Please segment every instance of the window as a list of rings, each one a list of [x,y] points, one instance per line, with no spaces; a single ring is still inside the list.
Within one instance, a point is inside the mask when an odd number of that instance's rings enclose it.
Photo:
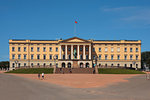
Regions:
[[[52,59],[52,55],[49,55],[49,59],[51,60]]]
[[[34,55],[32,53],[31,55],[31,59],[33,59]]]
[[[50,46],[49,51],[52,52],[52,47],[51,48]]]
[[[18,52],[22,51],[21,50],[20,46],[19,48],[18,46]]]
[[[24,47],[24,52],[26,52],[26,47]]]
[[[37,52],[41,51],[40,50],[40,47],[37,47]]]
[[[88,57],[90,56],[86,55],[86,60],[90,59]]]
[[[132,52],[132,48],[130,48],[130,52]]]
[[[63,55],[63,59],[65,59],[65,55]]]
[[[111,48],[111,52],[114,52],[114,48]]]
[[[46,63],[44,63],[43,65],[45,68],[46,64]]]
[[[21,59],[21,55],[19,53],[18,58],[19,59]]]
[[[26,59],[26,54],[24,54],[24,59]]]
[[[132,60],[133,56],[131,54],[130,56],[130,60]]]
[[[58,55],[56,55],[56,59],[58,59]]]
[[[43,52],[46,52],[46,47],[43,47]]]
[[[124,67],[127,67],[127,64],[125,64]]]
[[[114,56],[115,55],[111,55],[111,60],[113,60]]]
[[[132,64],[130,64],[130,68],[132,68]]]
[[[111,67],[113,67],[113,64],[111,64]]]
[[[21,65],[21,63],[18,63],[18,67],[22,66]]]
[[[71,55],[68,55],[68,58],[71,59]]]
[[[83,57],[84,56],[80,55],[80,59],[83,59]]]
[[[56,67],[58,67],[58,63],[56,63]]]
[[[24,63],[24,66],[26,66],[26,63]]]
[[[81,46],[80,51],[83,51],[83,48]]]
[[[138,55],[136,55],[136,60],[138,60]]]
[[[31,52],[33,52],[33,47],[31,47]]]
[[[86,51],[88,51],[88,47],[86,47]]]
[[[12,58],[13,59],[15,59],[15,55],[13,53]]]
[[[12,51],[15,51],[15,47],[12,47]]]
[[[117,64],[117,67],[120,67],[120,64]]]
[[[38,53],[37,58],[38,59],[40,59],[40,55]]]
[[[95,55],[93,55],[93,59],[95,60]]]
[[[31,64],[32,68],[34,64],[32,62]]]
[[[124,48],[124,52],[127,52],[127,48]]]
[[[117,52],[120,52],[120,48],[117,48]]]
[[[46,59],[46,55],[44,53],[43,57],[44,61]]]
[[[69,46],[68,51],[71,51],[71,48]]]
[[[138,68],[138,64],[136,64],[136,68]]]
[[[99,48],[99,52],[101,52],[101,48]]]
[[[58,52],[58,47],[56,47],[56,52]]]
[[[14,68],[15,67],[15,63],[12,63],[12,67]]]
[[[127,60],[127,55],[124,55],[124,59]]]
[[[101,60],[101,55],[99,55],[99,60]]]
[[[65,51],[65,47],[63,47],[62,50]]]
[[[120,55],[119,56],[118,54],[117,59],[120,60]]]
[[[93,52],[95,52],[95,48],[93,46]]]
[[[109,56],[105,55],[105,60],[107,60],[107,57]]]
[[[107,64],[105,64],[105,67],[107,67]]]
[[[138,48],[136,48],[136,52],[138,52]]]
[[[50,63],[50,67],[52,67],[52,63]]]
[[[109,49],[105,48],[105,52],[109,51],[107,50]]]
[[[39,62],[38,64],[37,62],[37,66],[40,66]]]

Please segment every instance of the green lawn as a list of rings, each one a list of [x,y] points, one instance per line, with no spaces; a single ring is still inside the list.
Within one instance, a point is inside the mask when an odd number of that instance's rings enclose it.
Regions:
[[[12,73],[25,74],[35,74],[39,73],[52,74],[53,72],[53,68],[29,68],[25,69],[21,69],[13,70],[5,73]]]
[[[125,69],[115,68],[99,68],[98,70],[100,75],[101,74],[146,74],[140,71],[133,70],[129,69]]]

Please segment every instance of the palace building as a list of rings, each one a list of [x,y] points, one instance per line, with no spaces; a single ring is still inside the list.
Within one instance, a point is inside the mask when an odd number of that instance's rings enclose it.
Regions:
[[[34,68],[35,67],[53,67],[55,66],[61,68],[61,67],[68,68],[77,68],[75,67],[91,68],[95,66],[96,65],[99,67],[122,67],[141,68],[141,40],[86,40],[76,37],[75,37],[63,40],[62,39],[58,40],[20,40],[12,39],[14,40],[9,40],[9,50],[10,66],[10,70],[21,67],[30,67]]]

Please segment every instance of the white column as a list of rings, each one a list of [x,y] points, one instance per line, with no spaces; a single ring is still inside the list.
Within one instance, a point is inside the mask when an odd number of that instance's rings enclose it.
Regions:
[[[73,59],[73,45],[71,45],[71,59]]]
[[[61,46],[60,44],[59,51],[59,59],[63,58],[60,56],[62,56],[61,53]]]
[[[65,45],[65,59],[69,58],[67,56],[67,45]]]
[[[91,45],[89,45],[89,59],[91,59]]]
[[[83,59],[85,59],[85,45],[83,45]]]
[[[77,59],[79,59],[79,45],[77,45],[78,50],[77,51]]]

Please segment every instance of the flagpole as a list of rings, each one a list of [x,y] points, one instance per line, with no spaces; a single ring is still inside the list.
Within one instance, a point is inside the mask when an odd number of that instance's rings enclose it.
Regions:
[[[74,33],[76,37],[76,24],[75,22],[74,29]]]

